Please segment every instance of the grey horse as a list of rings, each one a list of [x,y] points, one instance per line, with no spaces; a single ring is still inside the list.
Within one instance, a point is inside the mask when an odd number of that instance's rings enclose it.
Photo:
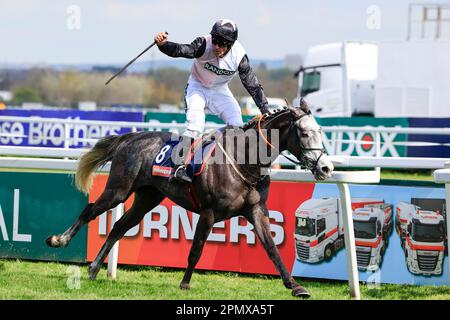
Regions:
[[[236,135],[236,129],[226,130],[218,137],[216,142],[221,147],[214,150],[215,156],[222,155],[225,162],[211,161],[207,162],[200,175],[196,176],[191,184],[164,179],[153,175],[151,169],[155,158],[163,146],[173,136],[168,132],[140,132],[102,138],[89,152],[80,157],[76,178],[78,188],[87,193],[91,185],[94,171],[112,160],[109,177],[104,191],[96,201],[87,205],[73,225],[61,235],[48,236],[46,243],[52,247],[66,247],[80,228],[104,212],[124,202],[134,192],[135,196],[133,205],[113,227],[96,258],[89,267],[89,277],[94,280],[111,248],[131,228],[138,224],[146,214],[167,197],[183,208],[200,214],[188,260],[188,265],[180,285],[180,289],[189,289],[191,276],[200,257],[206,240],[215,223],[240,215],[246,218],[252,225],[267,254],[274,264],[281,277],[285,287],[291,289],[294,296],[305,298],[310,296],[307,290],[295,281],[282,261],[271,234],[266,203],[268,197],[270,182],[270,176],[261,174],[261,170],[270,166],[280,152],[287,150],[299,160],[307,168],[311,170],[317,180],[323,180],[330,177],[334,167],[323,151],[320,128],[307,106],[303,101],[300,107],[285,107],[263,117],[255,118],[242,126]],[[232,150],[236,137],[250,132],[254,133],[258,143],[244,143],[245,161],[238,161],[237,147]],[[274,145],[271,130],[276,130],[278,143],[276,152],[271,153],[264,164],[261,157],[256,157],[256,161],[249,161],[262,145]]]

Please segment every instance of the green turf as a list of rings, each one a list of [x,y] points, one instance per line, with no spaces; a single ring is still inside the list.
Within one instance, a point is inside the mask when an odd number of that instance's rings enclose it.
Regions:
[[[382,169],[381,172],[381,179],[393,179],[402,180],[425,181],[435,181],[433,180],[433,176],[432,174],[433,170],[392,170]]]
[[[151,267],[119,267],[117,280],[107,279],[105,267],[101,269],[96,281],[89,281],[86,264],[78,266],[51,262],[37,262],[2,259],[0,263],[0,299],[39,299],[43,300],[64,299],[149,299],[153,300],[164,299],[189,300],[193,299],[214,300],[284,300],[297,299],[291,296],[290,290],[285,289],[279,277],[272,276],[248,275],[226,272],[196,271],[192,277],[190,290],[180,290],[178,286],[183,274],[183,270]],[[362,299],[450,299],[450,286],[438,286],[380,285],[374,288],[365,284],[361,284]],[[348,283],[343,281],[329,281],[305,279],[296,279],[309,290],[312,295],[311,299],[329,299],[333,300],[350,299]],[[78,269],[81,274],[78,290],[74,276]]]

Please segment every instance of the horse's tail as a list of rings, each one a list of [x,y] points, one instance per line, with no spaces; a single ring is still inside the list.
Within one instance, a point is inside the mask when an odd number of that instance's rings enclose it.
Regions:
[[[104,165],[113,158],[115,152],[120,141],[122,141],[121,136],[114,135],[105,137],[98,141],[92,149],[86,153],[82,155],[79,159],[75,178],[77,189],[87,194],[89,192],[92,185],[94,176],[93,173],[96,169]]]

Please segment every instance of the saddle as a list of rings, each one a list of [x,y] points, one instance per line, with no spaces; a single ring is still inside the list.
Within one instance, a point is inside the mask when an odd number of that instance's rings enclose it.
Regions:
[[[220,129],[212,131],[203,135],[192,143],[186,158],[187,165],[186,172],[191,179],[201,174],[205,167],[207,162],[212,155],[217,145],[215,140],[218,136],[222,135],[225,128],[220,128]],[[180,137],[176,135],[173,135],[171,140],[166,141],[162,146],[159,152],[152,163],[152,176],[156,176],[168,179],[173,173],[175,165],[171,158],[172,151],[176,150]]]

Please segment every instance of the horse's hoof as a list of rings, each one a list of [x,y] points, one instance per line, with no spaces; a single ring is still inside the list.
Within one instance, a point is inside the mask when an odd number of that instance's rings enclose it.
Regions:
[[[56,248],[54,247],[60,247],[60,242],[59,244],[58,237],[56,236],[51,236],[47,237],[45,241],[48,246]]]
[[[299,286],[292,289],[292,294],[294,297],[298,297],[303,299],[307,299],[310,298],[310,294],[309,293],[306,289],[301,286]]]
[[[62,247],[63,248],[67,246],[69,242],[66,237],[60,236],[60,235],[58,236],[49,236],[45,241],[48,246],[56,248]]]
[[[49,246],[51,247],[52,246],[51,243],[52,236],[50,236],[46,238],[45,243]]]
[[[185,290],[189,290],[190,288],[190,287],[189,283],[185,283],[183,281],[180,285],[180,289]]]

